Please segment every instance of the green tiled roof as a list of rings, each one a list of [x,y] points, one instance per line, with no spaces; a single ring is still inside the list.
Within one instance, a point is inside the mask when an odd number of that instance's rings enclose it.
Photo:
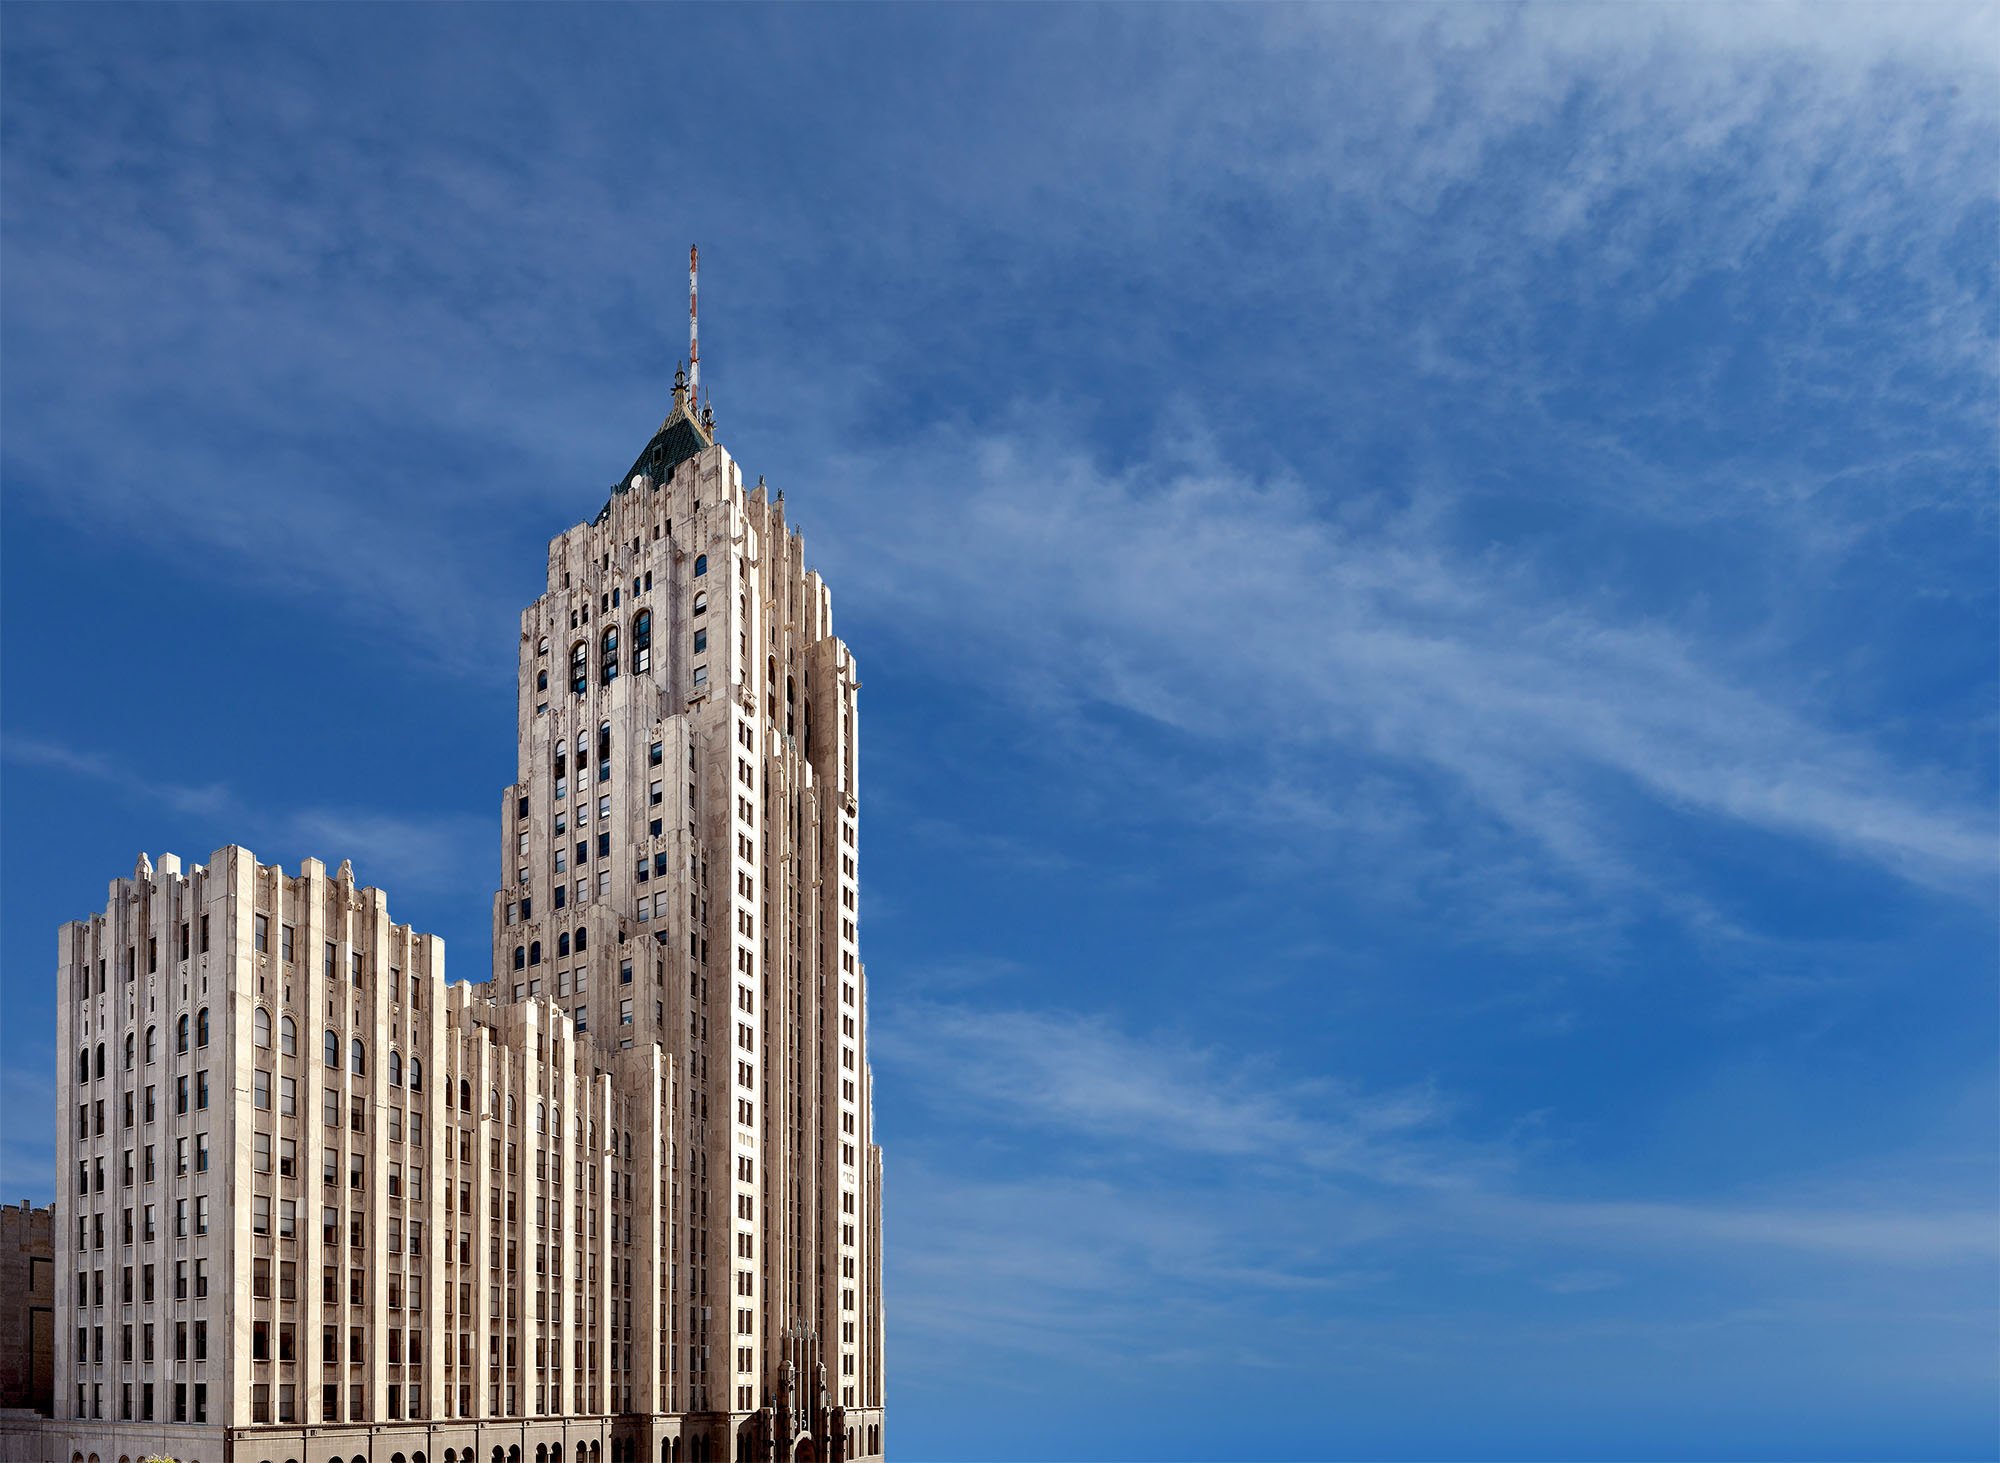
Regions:
[[[610,490],[613,496],[629,491],[632,478],[642,472],[658,483],[664,481],[679,464],[694,457],[714,443],[710,437],[679,404]],[[600,520],[609,512],[608,500],[599,516]]]

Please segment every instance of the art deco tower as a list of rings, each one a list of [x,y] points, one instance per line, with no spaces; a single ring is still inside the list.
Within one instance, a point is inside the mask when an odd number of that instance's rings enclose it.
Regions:
[[[654,1285],[637,1310],[656,1321],[662,1366],[633,1410],[735,1416],[770,1407],[779,1439],[856,1431],[854,1453],[879,1448],[883,1379],[880,1258],[880,1150],[872,1143],[865,976],[858,949],[857,667],[832,630],[831,595],[761,482],[748,490],[686,380],[677,380],[672,409],[593,518],[551,541],[545,593],[522,613],[519,645],[518,778],[502,799],[503,881],[493,905],[495,1000],[554,999],[613,1065],[619,1053],[658,1046],[677,1076],[662,1085],[655,1150],[672,1169],[655,1189],[664,1212],[631,1218],[656,1237]]]
[[[545,591],[520,618],[517,779],[501,802],[503,874],[493,905],[493,980],[447,984],[442,941],[390,922],[386,894],[308,857],[293,876],[232,844],[187,870],[170,854],[113,883],[104,910],[59,931],[57,1035],[67,1082],[56,1116],[54,1420],[0,1418],[0,1463],[169,1455],[191,1463],[355,1463],[861,1463],[884,1453],[879,1149],[873,1146],[864,971],[858,955],[857,670],[831,625],[831,597],[761,484],[747,491],[689,380],[677,382],[671,412],[593,518],[550,543]]]

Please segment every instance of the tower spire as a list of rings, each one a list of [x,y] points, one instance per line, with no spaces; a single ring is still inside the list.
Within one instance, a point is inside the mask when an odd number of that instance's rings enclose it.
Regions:
[[[689,271],[690,313],[689,318],[690,332],[689,399],[691,404],[699,400],[700,384],[698,342],[697,289],[698,247],[691,245]]]

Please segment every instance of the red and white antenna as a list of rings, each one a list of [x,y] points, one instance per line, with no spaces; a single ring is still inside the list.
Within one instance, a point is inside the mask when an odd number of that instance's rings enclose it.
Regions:
[[[697,292],[698,248],[691,245],[689,273],[690,307],[690,346],[689,399],[691,406],[699,399],[699,364],[698,341]]]

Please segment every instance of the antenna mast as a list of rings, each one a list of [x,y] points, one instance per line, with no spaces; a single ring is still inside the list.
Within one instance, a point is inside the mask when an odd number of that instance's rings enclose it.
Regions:
[[[689,389],[690,415],[694,414],[692,404],[699,400],[699,365],[698,342],[697,291],[698,247],[690,246],[689,280],[690,302],[690,354]]]

